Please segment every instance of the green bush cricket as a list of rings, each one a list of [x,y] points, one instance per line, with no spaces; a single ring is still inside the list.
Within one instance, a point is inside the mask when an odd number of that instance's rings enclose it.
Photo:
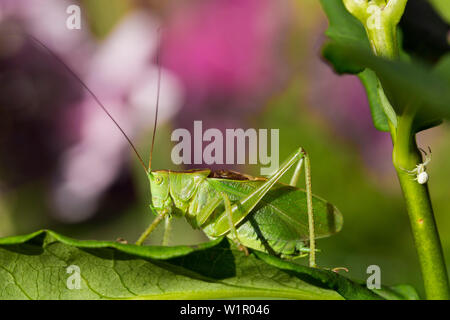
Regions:
[[[342,216],[336,208],[324,200],[313,195],[311,189],[311,179],[310,158],[303,148],[298,148],[268,179],[255,177],[231,171],[213,171],[209,169],[196,169],[187,171],[151,170],[151,164],[157,121],[161,72],[157,57],[157,61],[159,69],[155,119],[149,165],[146,170],[149,180],[152,199],[150,207],[156,218],[142,234],[135,244],[141,245],[162,220],[165,220],[165,231],[162,244],[167,244],[168,234],[172,217],[185,217],[192,227],[202,229],[211,240],[225,235],[235,242],[240,250],[248,254],[246,247],[284,257],[299,257],[309,253],[309,265],[315,268],[315,239],[328,236],[339,231],[343,222]],[[278,180],[297,163],[290,185],[281,184]],[[305,179],[306,191],[296,188],[303,162],[305,166]],[[304,245],[309,239],[309,248]]]
[[[342,229],[343,219],[338,209],[326,201],[312,194],[310,159],[304,149],[298,148],[269,178],[258,178],[231,171],[213,171],[209,169],[198,169],[185,171],[151,170],[151,163],[158,115],[161,72],[159,65],[155,120],[148,168],[130,139],[101,102],[74,71],[67,66],[57,55],[36,38],[28,36],[34,41],[41,45],[65,67],[81,84],[89,93],[126,138],[146,172],[150,183],[151,201],[150,207],[156,218],[138,239],[136,245],[142,245],[151,232],[164,220],[165,228],[163,244],[167,244],[170,222],[173,217],[185,217],[192,227],[201,229],[211,239],[226,236],[237,244],[238,248],[248,254],[248,248],[287,258],[295,258],[309,255],[309,265],[315,268],[315,239],[330,236]],[[297,163],[289,185],[280,183],[280,178]],[[303,163],[305,167],[305,191],[296,187]]]
[[[303,149],[299,148],[280,167],[269,179],[252,177],[229,171],[212,172],[208,169],[185,171],[148,170],[152,200],[150,207],[156,216],[155,220],[140,237],[136,244],[141,244],[164,218],[167,225],[172,217],[185,217],[193,227],[202,229],[208,237],[213,239],[222,236],[226,236],[234,241],[240,249],[246,251],[246,247],[285,257],[298,257],[308,253],[310,257],[310,266],[315,266],[315,239],[328,236],[340,230],[342,226],[342,216],[336,208],[324,200],[312,195],[309,157]],[[295,187],[303,162],[305,166],[306,192]],[[296,169],[289,185],[279,183],[279,179],[297,162]],[[309,248],[303,243],[309,239]]]

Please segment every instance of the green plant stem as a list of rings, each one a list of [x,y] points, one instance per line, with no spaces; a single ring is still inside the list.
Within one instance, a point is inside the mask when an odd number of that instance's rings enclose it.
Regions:
[[[416,111],[406,108],[402,115],[396,115],[385,95],[381,83],[378,92],[383,108],[388,118],[389,128],[394,146],[393,155],[393,163],[396,169],[405,200],[411,224],[414,239],[423,277],[426,294],[428,299],[450,299],[450,292],[448,278],[442,249],[429,194],[427,184],[420,185],[407,171],[415,168],[422,160],[421,155],[416,143],[413,123]],[[373,51],[377,55],[393,60],[399,58],[399,47],[397,39],[397,26],[403,14],[407,0],[376,0],[371,2],[356,0],[342,0],[345,6],[364,26]],[[381,11],[376,10],[377,5]]]
[[[393,163],[396,169],[408,212],[415,244],[417,250],[427,299],[450,299],[450,291],[446,267],[439,236],[434,216],[427,184],[420,185],[407,171],[415,168],[417,164],[422,163],[422,158],[417,146],[413,124],[416,111],[407,108],[402,115],[398,115],[396,120],[389,112],[392,108],[384,95],[382,87],[380,87],[379,92],[385,112],[390,119],[389,126],[394,147],[393,154]],[[407,0],[390,0],[381,17],[381,28],[369,28],[365,22],[365,18],[361,19],[364,25],[373,50],[375,54],[390,59],[399,59],[399,48],[397,38],[397,25],[403,13]]]
[[[399,54],[397,43],[396,26],[392,25],[390,20],[382,21],[383,25],[382,25],[381,29],[369,29],[365,24],[366,31],[368,35],[372,49],[376,55],[386,57],[384,58],[392,59],[396,58]]]
[[[420,185],[406,170],[410,170],[414,169],[416,165],[422,162],[421,155],[416,143],[415,136],[412,132],[412,127],[414,116],[414,112],[405,112],[402,116],[398,117],[398,124],[396,138],[394,143],[393,160],[404,196],[413,234],[415,244],[419,259],[427,299],[450,299],[450,293],[448,277],[439,236],[434,216],[430,197],[427,184]]]

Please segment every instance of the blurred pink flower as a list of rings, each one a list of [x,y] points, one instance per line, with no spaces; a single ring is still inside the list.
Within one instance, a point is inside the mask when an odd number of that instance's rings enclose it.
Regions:
[[[50,154],[43,152],[33,162],[39,164],[39,158],[46,159],[50,157],[53,161],[44,164],[51,170],[53,185],[50,195],[54,215],[62,221],[75,222],[86,220],[94,214],[103,194],[118,179],[130,154],[130,147],[120,132],[93,99],[60,63],[38,45],[22,36],[25,46],[10,60],[18,63],[6,65],[17,74],[19,66],[35,70],[37,75],[28,72],[21,79],[32,85],[26,97],[36,97],[35,101],[25,101],[27,105],[38,104],[41,118],[34,117],[27,120],[35,122],[35,126],[43,128],[42,119],[51,119],[51,136],[42,139],[50,144],[49,149],[59,147],[57,151]],[[98,43],[90,34],[87,25],[82,23],[82,30],[68,30],[64,21],[67,17],[66,9],[70,2],[61,0],[37,0],[33,2],[19,0],[15,2],[2,2],[4,10],[0,20],[15,21],[28,33],[33,35],[61,57],[99,98],[128,135],[132,138],[142,130],[147,129],[153,125],[158,69],[152,62],[157,46],[157,29],[160,22],[152,16],[144,13],[130,12],[106,38]],[[176,112],[181,100],[182,92],[177,80],[169,71],[162,69],[160,122],[164,122]],[[78,94],[77,99],[68,99],[75,88]],[[34,137],[23,137],[27,142],[25,150]],[[70,89],[61,79],[70,79]],[[18,93],[20,88],[12,88],[9,92]],[[30,95],[35,91],[44,91],[39,95]],[[10,101],[21,101],[18,95]],[[47,81],[34,81],[33,77]],[[29,45],[34,50],[25,50]],[[48,94],[57,89],[57,94]]]
[[[30,34],[39,39],[45,40],[45,44],[55,52],[67,58],[68,63],[73,63],[76,65],[84,58],[94,44],[87,27],[83,27],[79,30],[68,30],[66,27],[66,20],[68,16],[66,12],[67,7],[73,3],[73,1],[65,0],[0,0],[0,21],[8,18],[12,18],[18,21],[23,28]],[[86,22],[82,21],[82,26],[86,26]]]
[[[209,0],[203,1],[191,2],[177,9],[169,19],[163,34],[162,64],[179,76],[186,87],[188,103],[191,108],[199,108],[213,97],[235,97],[236,101],[249,100],[254,100],[254,97],[267,94],[266,90],[279,80],[282,67],[278,50],[284,25],[286,20],[286,7],[281,3],[268,0]],[[235,104],[231,103],[226,107],[255,107],[250,104]]]
[[[251,117],[265,106],[266,99],[280,88],[287,75],[287,68],[282,56],[282,43],[285,38],[287,23],[289,19],[287,4],[266,0],[203,0],[190,2],[178,7],[169,17],[162,33],[162,64],[180,78],[185,88],[185,100],[182,109],[175,118],[175,126],[188,129],[192,132],[194,120],[202,120],[204,129],[216,128],[224,132],[228,128],[247,128]],[[217,167],[239,169],[235,166],[225,165],[208,165],[213,168]],[[187,167],[195,167],[200,165],[190,165]]]
[[[131,139],[140,131],[153,125],[157,86],[157,67],[150,62],[156,51],[158,22],[148,14],[131,13],[121,22],[98,47],[88,61],[88,74],[84,77],[87,85],[99,98]],[[80,140],[66,152],[62,166],[61,179],[55,188],[54,202],[60,215],[64,215],[64,220],[74,222],[87,219],[94,213],[101,195],[118,178],[122,167],[129,157],[131,148],[118,129],[90,96],[86,94],[80,106],[83,111],[83,118],[80,130]],[[175,78],[167,70],[162,70],[161,87],[160,121],[164,122],[176,112],[181,100],[181,90]]]

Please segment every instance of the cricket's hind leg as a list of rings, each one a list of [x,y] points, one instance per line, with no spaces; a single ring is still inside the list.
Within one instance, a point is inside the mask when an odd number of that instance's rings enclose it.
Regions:
[[[311,172],[310,159],[308,155],[304,149],[301,149],[303,156],[298,162],[290,182],[290,186],[296,187],[300,176],[302,166],[303,164],[303,159],[305,163],[305,185],[307,193],[308,222],[309,225],[310,259],[309,263],[311,267],[316,267],[315,252],[317,251],[315,247],[315,241],[314,218],[314,213],[312,205],[312,195]]]
[[[305,160],[305,173],[307,197],[308,219],[309,224],[310,242],[311,253],[309,262],[311,267],[316,267],[315,259],[314,224],[312,202],[310,163],[309,158],[306,152],[300,147],[260,186],[254,191],[238,201],[239,202],[233,204],[229,211],[233,214],[226,214],[215,222],[214,226],[215,236],[221,236],[233,231],[232,226],[236,225],[246,217],[269,191],[293,165],[300,161]],[[298,165],[296,171],[299,172],[301,165]],[[230,216],[232,220],[230,224]]]

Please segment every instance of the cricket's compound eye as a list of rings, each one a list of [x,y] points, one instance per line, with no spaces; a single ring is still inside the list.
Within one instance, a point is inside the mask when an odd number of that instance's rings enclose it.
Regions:
[[[425,184],[428,180],[428,174],[425,172],[420,172],[422,173],[418,174],[417,178],[417,182],[420,184]]]
[[[158,185],[159,185],[163,182],[163,178],[161,176],[157,176],[155,179],[155,183]]]

